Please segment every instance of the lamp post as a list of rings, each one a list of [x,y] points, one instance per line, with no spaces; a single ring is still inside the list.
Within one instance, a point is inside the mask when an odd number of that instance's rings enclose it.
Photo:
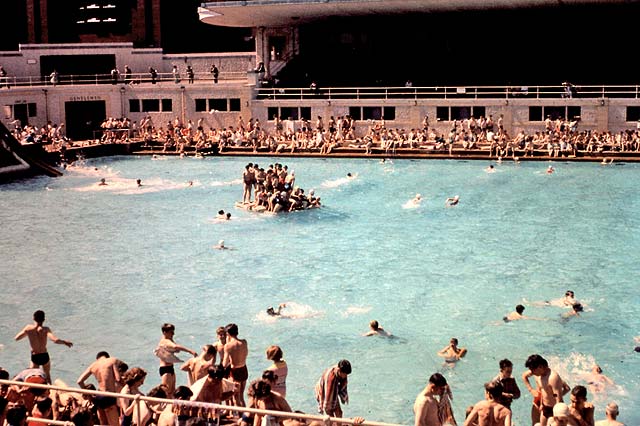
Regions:
[[[121,110],[121,118],[125,117],[125,109],[124,96],[126,89],[124,86],[121,86],[119,90],[120,92]]]
[[[45,124],[49,122],[49,118],[48,99],[48,89],[42,89],[45,99]]]

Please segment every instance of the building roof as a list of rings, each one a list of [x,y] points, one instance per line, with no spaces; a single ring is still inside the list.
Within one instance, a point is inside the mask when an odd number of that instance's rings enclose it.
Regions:
[[[228,1],[204,2],[198,9],[200,20],[207,24],[230,27],[273,27],[303,24],[331,17],[348,17],[416,13],[434,13],[452,11],[479,10],[520,9],[544,7],[571,7],[590,4],[602,4],[603,0],[252,0],[245,1]],[[606,3],[626,3],[639,1],[610,0]]]

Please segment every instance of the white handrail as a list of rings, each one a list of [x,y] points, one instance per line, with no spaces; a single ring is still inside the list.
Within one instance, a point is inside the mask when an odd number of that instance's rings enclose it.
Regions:
[[[27,417],[27,419],[26,419],[28,423],[41,423],[49,425],[58,426],[74,426],[76,425],[72,422],[68,421],[60,421],[43,418]]]
[[[356,424],[353,419],[331,417],[323,415],[314,415],[301,413],[276,411],[211,403],[150,397],[142,395],[123,394],[119,393],[49,385],[9,380],[0,380],[0,384],[7,385],[24,386],[42,389],[54,390],[63,392],[105,396],[128,399],[136,402],[145,401],[178,405],[194,408],[201,408],[214,411],[219,410],[242,412],[280,417],[320,421],[326,424],[328,422],[334,422],[346,424]],[[365,426],[403,426],[398,424],[370,421],[366,421],[357,424]],[[59,422],[60,426],[65,426],[69,423],[63,422]]]

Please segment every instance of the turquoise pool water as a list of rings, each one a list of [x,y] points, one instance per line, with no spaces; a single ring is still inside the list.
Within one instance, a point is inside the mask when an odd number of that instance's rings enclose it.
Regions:
[[[554,163],[555,174],[546,175],[546,163],[499,164],[495,173],[485,173],[486,162],[407,160],[383,163],[362,159],[171,158],[165,159],[118,157],[90,161],[57,179],[40,178],[0,187],[3,234],[0,245],[3,296],[0,300],[0,365],[14,374],[28,365],[28,343],[12,341],[37,308],[47,312],[47,323],[61,337],[74,341],[73,349],[50,344],[54,375],[72,384],[100,349],[150,372],[144,391],[159,383],[157,360],[152,353],[164,322],[176,323],[176,341],[196,349],[214,340],[216,326],[236,322],[250,346],[250,379],[256,378],[268,364],[263,351],[271,344],[281,345],[289,365],[288,398],[293,408],[315,414],[314,385],[322,370],[345,357],[354,365],[349,386],[351,402],[344,411],[347,416],[362,415],[371,420],[412,424],[412,404],[431,373],[442,371],[453,389],[455,415],[461,425],[465,408],[483,398],[483,383],[495,376],[500,358],[512,359],[518,380],[529,354],[542,353],[571,385],[582,384],[595,361],[616,384],[602,393],[588,396],[597,404],[596,419],[604,418],[604,405],[614,399],[621,407],[620,419],[628,425],[640,425],[640,354],[633,352],[634,336],[640,335],[639,301],[640,197],[637,187],[640,165]],[[232,207],[242,194],[240,176],[249,160],[264,166],[279,161],[295,171],[298,185],[323,197],[323,209],[277,216],[258,215]],[[561,321],[562,308],[532,303],[561,297],[570,288],[587,307],[582,317]],[[455,335],[470,352],[455,368],[446,368],[436,353]],[[528,425],[531,399],[520,381],[523,397],[512,406],[517,425]],[[527,307],[525,314],[543,319],[504,324],[500,319],[520,302]],[[376,319],[398,339],[362,337],[371,319]],[[283,301],[294,318],[270,319],[263,310]],[[222,222],[213,219],[219,209],[232,212],[232,221]],[[457,207],[444,208],[444,198],[458,194],[461,200]],[[415,209],[404,205],[418,192],[425,200]],[[221,238],[232,250],[219,251],[212,248]],[[143,187],[137,189],[134,179],[142,178]],[[95,185],[104,176],[109,186]],[[187,381],[183,373],[178,373],[178,383]]]

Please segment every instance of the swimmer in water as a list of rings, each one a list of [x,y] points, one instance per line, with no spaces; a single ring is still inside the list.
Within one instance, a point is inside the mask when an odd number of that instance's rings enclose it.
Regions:
[[[515,311],[511,312],[507,316],[503,317],[503,322],[508,322],[518,320],[528,319],[535,320],[541,320],[543,319],[539,318],[530,317],[523,315],[523,313],[525,309],[524,305],[520,304],[515,307]]]
[[[447,198],[445,202],[445,206],[448,207],[457,205],[459,202],[459,195],[455,195],[454,197]]]
[[[602,392],[609,386],[614,386],[614,381],[607,376],[603,374],[603,370],[599,365],[595,364],[592,369],[591,373],[587,377],[587,381],[589,388],[592,393],[598,393]]]
[[[555,172],[555,168],[554,170],[553,166],[549,165],[546,171],[547,174],[551,174]]]
[[[453,366],[459,360],[466,355],[467,349],[458,347],[458,338],[451,338],[449,345],[438,351],[437,355],[443,357],[447,365]]]
[[[191,181],[188,181],[188,186],[191,186],[189,187],[193,186],[193,181],[189,180]]]
[[[603,165],[608,165],[613,163],[614,161],[614,159],[613,158],[609,159],[608,160],[605,156],[600,164]]]
[[[577,302],[572,305],[572,309],[570,311],[563,314],[562,317],[566,319],[576,316],[580,316],[580,312],[584,311],[583,305],[581,303]]]
[[[571,290],[567,290],[563,299],[562,300],[563,305],[568,307],[572,306],[578,302],[575,298],[575,293]]]
[[[224,242],[224,240],[221,240],[217,243],[219,244],[213,247],[214,248],[220,250],[226,250],[231,248],[229,247],[227,247]]]
[[[493,165],[490,165],[484,170],[488,173],[494,173],[496,170],[494,166]],[[501,162],[501,161],[502,160],[498,161]]]
[[[282,309],[286,307],[286,305],[285,303],[281,303],[280,305],[279,303],[277,310],[275,310],[272,306],[268,308],[267,309],[266,311],[268,315],[273,316],[281,316],[281,313]]]
[[[351,178],[355,177],[350,173],[351,172],[347,173],[347,177],[351,179]]]
[[[422,200],[421,194],[417,193],[413,199],[412,198],[412,203],[418,205],[416,204],[420,204]]]
[[[381,327],[380,328],[379,324],[377,320],[372,320],[369,324],[370,330],[362,335],[365,336],[372,336],[376,335],[386,337],[392,337],[391,333],[388,332]]]
[[[225,211],[221,209],[222,210],[219,210],[217,214],[216,219],[221,220],[226,220]]]
[[[142,186],[141,179],[137,179],[136,181],[137,187],[141,187]]]
[[[106,179],[104,178],[102,178],[98,184],[100,186],[107,186],[108,184],[106,183]]]

